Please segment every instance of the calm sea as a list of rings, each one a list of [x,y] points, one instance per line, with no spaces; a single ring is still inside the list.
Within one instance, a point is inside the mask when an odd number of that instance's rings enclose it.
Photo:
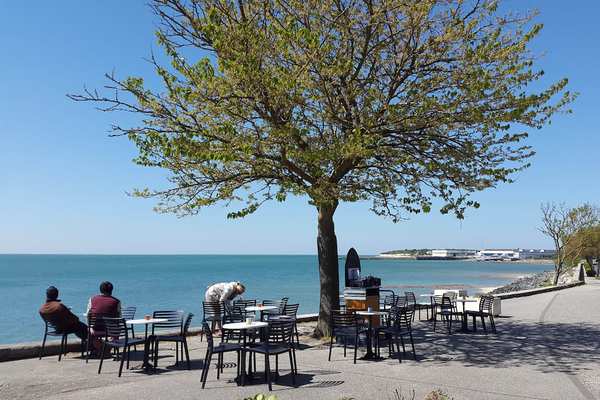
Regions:
[[[45,255],[0,255],[0,298],[3,302],[0,314],[0,343],[9,343],[40,340],[43,333],[43,325],[36,311],[44,300],[46,286],[53,285],[59,287],[61,300],[79,315],[84,312],[89,297],[97,292],[100,281],[109,280],[115,285],[114,295],[121,299],[123,306],[136,305],[140,316],[158,309],[180,309],[194,313],[197,319],[193,325],[199,325],[204,289],[213,282],[237,280],[242,281],[247,287],[245,298],[263,299],[289,297],[292,303],[300,303],[300,313],[316,312],[318,308],[319,286],[317,260],[316,256],[232,255],[147,256]],[[363,275],[381,276],[383,284],[401,292],[410,287],[417,293],[429,292],[432,287],[458,285],[466,287],[472,292],[481,287],[498,286],[512,281],[516,276],[548,269],[547,265],[450,261],[380,260],[363,260]]]

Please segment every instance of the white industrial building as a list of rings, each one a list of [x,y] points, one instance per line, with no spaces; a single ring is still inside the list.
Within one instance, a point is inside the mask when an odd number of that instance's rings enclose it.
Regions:
[[[476,250],[464,249],[435,249],[431,251],[431,256],[434,257],[447,258],[451,257],[456,258],[463,258],[472,257],[476,256],[477,252]]]
[[[477,258],[484,260],[508,260],[531,259],[540,259],[553,257],[555,254],[555,250],[535,249],[484,249],[477,252]]]

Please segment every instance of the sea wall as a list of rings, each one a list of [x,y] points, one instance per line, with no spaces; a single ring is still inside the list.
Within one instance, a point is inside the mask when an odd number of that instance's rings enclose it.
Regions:
[[[39,357],[41,346],[41,340],[37,342],[29,342],[12,344],[0,345],[0,362]],[[57,357],[60,350],[60,340],[53,340],[47,341],[44,350],[44,357],[54,356]],[[81,342],[74,336],[70,334],[67,346],[67,352],[81,352]],[[316,321],[319,314],[304,314],[296,316],[299,323]],[[192,327],[189,331],[189,336],[195,336],[200,334],[202,329],[199,327]]]

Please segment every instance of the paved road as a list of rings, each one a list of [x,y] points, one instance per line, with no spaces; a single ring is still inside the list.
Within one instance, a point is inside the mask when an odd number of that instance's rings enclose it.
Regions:
[[[299,375],[297,388],[291,387],[286,359],[281,359],[282,376],[273,391],[281,399],[299,399],[340,400],[343,396],[358,399],[391,399],[395,389],[410,397],[413,390],[419,400],[430,390],[441,388],[456,399],[600,399],[600,281],[593,281],[585,286],[523,298],[504,300],[501,308],[506,316],[497,320],[499,333],[495,335],[473,334],[456,334],[449,336],[441,332],[433,333],[429,323],[423,321],[415,326],[418,360],[405,360],[400,364],[396,358],[377,362],[360,361],[354,366],[350,356],[344,360],[342,349],[334,349],[332,362],[327,362],[327,348],[314,344],[298,352]],[[228,368],[219,382],[212,368],[206,390],[201,390],[199,380],[205,343],[193,338],[192,347],[193,371],[168,366],[174,362],[172,357],[161,358],[161,370],[155,375],[145,375],[137,371],[126,371],[122,378],[117,378],[117,363],[107,361],[101,375],[96,374],[98,360],[93,360],[87,365],[73,353],[59,364],[56,357],[0,363],[0,399],[154,399],[240,399],[244,396],[267,391],[266,385],[260,382],[240,389],[231,382],[236,368]],[[161,353],[167,356],[171,354],[167,349]],[[228,361],[235,361],[233,354]]]

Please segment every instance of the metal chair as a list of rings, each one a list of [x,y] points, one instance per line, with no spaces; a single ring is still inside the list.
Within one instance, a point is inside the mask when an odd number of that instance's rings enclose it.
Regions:
[[[121,317],[125,319],[126,321],[135,319],[136,309],[136,307],[132,306],[128,306],[130,307],[126,307],[122,308],[121,313]],[[128,326],[128,328],[131,332],[131,337],[134,338],[135,336],[134,326],[132,325]]]
[[[331,361],[332,348],[334,339],[342,338],[344,346],[344,357],[346,357],[347,342],[349,338],[353,340],[354,344],[354,363],[356,363],[359,340],[359,335],[365,331],[365,329],[359,326],[359,324],[355,314],[337,311],[333,311],[331,315],[331,330],[332,328],[328,360]]]
[[[433,330],[436,331],[437,316],[440,316],[441,321],[445,322],[448,330],[448,334],[452,334],[452,321],[458,317],[463,318],[463,313],[456,310],[456,305],[452,301],[450,297],[445,294],[442,296],[434,296],[433,298],[435,311],[434,318],[434,325]]]
[[[220,329],[222,325],[222,321],[224,313],[224,306],[222,302],[216,301],[203,301],[203,317],[202,322],[210,322],[211,332],[214,331],[216,325],[218,324]],[[201,335],[201,340],[204,333],[204,330]]]
[[[240,377],[241,362],[240,364],[241,359],[242,345],[238,343],[221,343],[215,346],[211,329],[207,322],[202,322],[203,331],[206,336],[207,342],[207,349],[203,365],[201,377],[202,387],[204,390],[213,354],[217,354],[219,361],[217,369],[217,379],[219,379],[223,363],[222,360],[223,354],[229,352],[236,352],[237,356],[237,376]]]
[[[431,303],[426,304],[424,303],[417,303],[415,293],[413,292],[405,292],[405,296],[407,300],[407,305],[408,307],[412,307],[414,310],[418,311],[418,317],[420,321],[421,319],[421,310],[425,310],[427,319],[429,319],[429,310],[432,310],[432,306]],[[414,313],[413,316],[413,320],[414,322],[415,315]],[[433,310],[432,313],[433,315]]]
[[[105,335],[102,341],[102,348],[100,362],[98,369],[98,374],[100,374],[103,363],[104,356],[107,347],[117,349],[118,352],[121,348],[123,350],[120,354],[120,364],[118,376],[121,377],[125,358],[127,362],[126,368],[129,369],[130,351],[131,347],[137,344],[145,344],[145,339],[129,338],[127,326],[124,318],[112,318],[102,317],[101,321],[104,326]]]
[[[268,320],[269,316],[279,315],[283,314],[286,304],[287,306],[288,299],[289,298],[285,297],[280,300],[263,300],[262,303],[263,306],[274,306],[278,308],[271,310],[267,310],[261,311],[261,317],[260,315],[261,320]]]
[[[154,337],[154,367],[156,368],[158,357],[159,342],[175,342],[176,346],[176,365],[180,360],[183,361],[184,351],[188,370],[192,369],[191,368],[187,339],[188,331],[194,314],[188,313],[184,323],[181,326],[181,330],[179,334],[159,334]],[[158,318],[165,318],[163,317],[155,317]]]
[[[255,306],[257,305],[257,300],[255,299],[251,299],[245,300],[243,299],[233,300],[232,306],[233,310],[232,311],[233,314],[240,314],[246,317],[249,312],[245,310],[247,306],[248,307]]]
[[[91,311],[87,315],[88,333],[88,337],[86,349],[86,363],[88,363],[90,354],[92,350],[93,343],[96,338],[101,339],[105,336],[105,330],[104,326],[102,322],[103,314],[95,313]]]
[[[280,315],[270,317],[269,321],[275,320],[279,320],[288,319],[294,321],[294,333],[296,340],[296,344],[299,345],[299,335],[297,325],[297,313],[299,308],[299,304],[287,304],[284,308],[283,313]]]
[[[493,333],[497,333],[492,309],[494,297],[490,295],[483,295],[480,299],[478,311],[466,311],[467,317],[471,315],[473,324],[473,330],[476,331],[476,318],[480,317],[484,331],[487,335],[487,329],[485,323],[485,317],[489,317],[491,328]]]
[[[58,361],[60,362],[63,354],[67,355],[67,342],[69,333],[60,332],[56,325],[49,321],[47,321],[40,313],[40,316],[44,322],[45,328],[44,335],[39,355],[39,359],[41,360],[43,356],[46,342],[48,336],[53,337],[61,337],[61,341]],[[86,341],[81,340],[81,357],[83,358],[84,354],[84,350],[87,346]]]
[[[414,359],[416,360],[416,355],[412,333],[412,322],[415,310],[407,307],[394,307],[390,313],[391,324],[388,326],[376,328],[375,342],[376,342],[377,355],[380,356],[380,337],[382,333],[388,341],[388,354],[390,358],[395,343],[398,350],[398,354],[399,362],[402,362],[398,340],[402,346],[404,357],[406,353],[404,337],[408,335],[411,345]]]
[[[179,336],[182,334],[184,328],[183,311],[179,310],[162,310],[153,312],[153,319],[166,319],[166,321],[152,324],[151,339],[152,337],[152,352],[154,360],[154,369],[156,370],[158,359],[159,341],[174,341],[176,344],[175,353],[176,359],[175,363],[179,363],[179,343],[182,341],[172,340],[168,340],[175,336]],[[180,335],[173,335],[172,331],[179,331]]]
[[[288,353],[289,355],[290,365],[293,385],[295,385],[295,379],[297,372],[297,368],[295,352],[295,347],[293,343],[294,327],[294,321],[285,319],[278,320],[270,320],[265,339],[265,341],[248,347],[244,350],[251,354],[262,354],[265,358],[265,377],[270,391],[272,391],[270,364],[270,357],[275,355],[275,360],[276,382],[278,378],[278,355]]]

